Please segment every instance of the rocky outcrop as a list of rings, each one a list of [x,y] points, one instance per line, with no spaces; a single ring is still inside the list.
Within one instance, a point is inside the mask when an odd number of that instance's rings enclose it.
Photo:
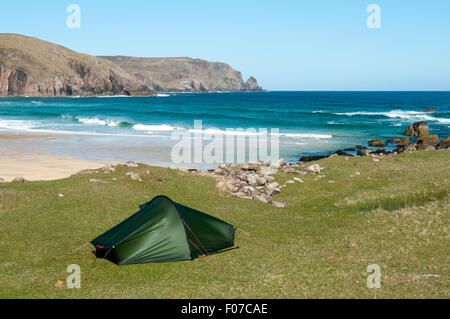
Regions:
[[[251,75],[244,85],[243,90],[246,91],[263,91],[263,90],[258,84],[257,80],[252,76]]]
[[[369,147],[370,146],[377,147],[383,147],[387,144],[384,141],[380,140],[372,139],[372,140],[368,142]]]
[[[404,133],[404,135],[409,136],[417,136],[415,137],[427,136],[429,133],[429,128],[428,123],[424,121],[419,121],[421,122],[416,122],[412,124],[408,127]]]
[[[438,145],[437,146],[438,149],[450,149],[450,136],[448,136],[445,138],[440,140]]]
[[[262,91],[255,78],[251,76],[244,84],[241,72],[231,68],[228,64],[217,62],[211,62],[199,59],[194,59],[185,57],[171,58],[151,58],[120,56],[102,56],[101,58],[106,59],[116,64],[126,71],[132,74],[146,85],[150,87],[157,92],[200,92],[223,91]]]
[[[439,142],[438,136],[436,135],[425,135],[427,136],[422,136],[418,138],[417,144],[417,148],[420,150],[426,149],[427,147],[431,146],[436,147]]]
[[[133,76],[109,61],[92,56],[75,52],[64,47],[34,38],[13,34],[0,34],[0,96],[86,96],[109,95],[131,95],[146,96],[155,94],[151,89]]]

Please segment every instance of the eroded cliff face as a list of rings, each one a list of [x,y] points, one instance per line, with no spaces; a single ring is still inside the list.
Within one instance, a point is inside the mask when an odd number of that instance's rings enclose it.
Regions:
[[[150,87],[157,92],[199,92],[222,91],[262,91],[256,80],[252,77],[245,83],[243,82],[242,75],[239,71],[233,69],[228,64],[217,62],[211,62],[199,59],[195,59],[183,57],[177,58],[146,58],[123,56],[104,56],[100,58],[106,59],[116,64],[126,71],[132,74],[146,85]]]
[[[155,95],[154,91],[135,77],[111,62],[92,56],[75,52],[61,46],[37,39],[13,34],[0,34],[0,96],[86,96],[109,95],[125,95],[146,96]]]

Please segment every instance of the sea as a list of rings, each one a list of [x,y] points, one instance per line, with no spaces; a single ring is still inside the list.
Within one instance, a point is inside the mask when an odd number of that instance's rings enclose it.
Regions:
[[[132,160],[155,165],[173,165],[171,150],[178,141],[172,136],[176,133],[202,133],[230,135],[238,129],[261,136],[265,130],[278,138],[280,156],[289,162],[294,162],[304,155],[320,155],[359,145],[367,145],[372,138],[385,140],[395,137],[402,137],[407,126],[417,121],[427,121],[430,127],[430,134],[436,134],[442,138],[450,135],[450,92],[338,92],[270,91],[264,92],[166,93],[151,97],[74,97],[42,98],[31,97],[11,98],[0,98],[0,134],[10,133],[19,134],[44,135],[48,137],[43,139],[5,140],[0,139],[0,143],[7,147],[19,144],[25,150],[68,156],[89,160],[116,161]],[[201,128],[195,127],[194,121],[201,121]],[[424,113],[428,109],[436,109],[434,113]],[[385,148],[392,149],[395,145],[388,144]]]

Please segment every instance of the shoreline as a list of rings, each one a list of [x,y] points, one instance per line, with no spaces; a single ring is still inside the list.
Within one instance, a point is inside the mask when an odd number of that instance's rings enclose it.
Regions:
[[[45,141],[61,139],[70,139],[71,135],[39,135],[10,132],[0,134],[0,182],[10,182],[17,178],[31,181],[64,179],[84,170],[99,169],[111,163],[121,163],[126,161],[117,157],[106,160],[91,160],[78,158],[72,155],[51,155],[38,145],[22,145],[14,143],[27,140],[38,141]],[[301,157],[296,161],[285,161],[286,166],[295,165],[327,158],[338,155],[347,157],[360,156],[390,156],[405,152],[421,150],[446,149],[450,148],[450,137],[439,140],[437,135],[428,135],[428,124],[424,122],[417,122],[410,125],[407,131],[412,129],[411,134],[404,133],[413,137],[412,141],[407,137],[401,138],[395,138],[385,141],[372,139],[367,146],[357,145],[353,148],[341,149],[331,153],[320,155],[310,155]],[[138,160],[137,162],[152,166],[171,168],[187,171],[214,171],[224,164],[217,163],[213,164],[179,164],[154,161],[146,162]],[[415,136],[420,135],[422,129],[426,129],[426,137],[413,138]],[[389,147],[388,143],[397,144],[396,148]],[[130,158],[129,162],[134,162],[137,158]],[[2,139],[8,143],[1,143]],[[241,165],[255,163],[241,163]],[[284,162],[283,158],[279,159]]]
[[[0,182],[11,182],[16,178],[21,177],[28,181],[45,181],[63,179],[75,174],[83,170],[92,169],[97,169],[109,163],[107,162],[98,162],[79,159],[69,156],[52,156],[38,151],[28,150],[25,152],[9,146],[1,145],[1,140],[14,141],[25,140],[29,139],[34,140],[59,138],[48,135],[30,135],[8,134],[0,134]]]

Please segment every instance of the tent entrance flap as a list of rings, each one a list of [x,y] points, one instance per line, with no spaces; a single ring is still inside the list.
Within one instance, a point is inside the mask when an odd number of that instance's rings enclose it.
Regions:
[[[215,217],[174,202],[168,196],[155,196],[151,201],[139,206],[140,210],[90,242],[96,247],[96,257],[104,256],[107,250],[112,249],[105,258],[119,265],[128,264],[188,260],[220,251],[234,246],[235,226],[225,222]]]

